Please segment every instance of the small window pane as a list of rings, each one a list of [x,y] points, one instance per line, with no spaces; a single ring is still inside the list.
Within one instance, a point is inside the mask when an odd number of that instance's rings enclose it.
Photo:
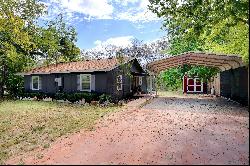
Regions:
[[[194,80],[193,79],[189,79],[188,81],[188,85],[194,85]]]
[[[194,86],[188,86],[188,90],[190,91],[194,91]]]
[[[201,86],[196,86],[196,91],[201,91]]]
[[[201,81],[198,79],[196,79],[196,85],[201,85]]]
[[[122,75],[118,75],[117,78],[117,83],[122,83]]]
[[[90,88],[90,83],[88,82],[85,83],[84,81],[82,84],[82,89],[85,90],[89,90]]]
[[[84,82],[89,82],[90,80],[90,76],[88,75],[84,75],[83,74],[82,79]]]

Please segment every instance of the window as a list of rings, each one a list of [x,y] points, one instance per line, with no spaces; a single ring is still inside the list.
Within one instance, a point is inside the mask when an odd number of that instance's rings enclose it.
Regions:
[[[91,90],[91,74],[81,74],[80,77],[80,90],[82,91],[86,91],[90,92]]]
[[[118,75],[117,78],[117,91],[123,90],[122,89],[122,75]]]
[[[195,79],[189,78],[187,80],[187,92],[203,92],[203,85],[199,78],[193,78]]]
[[[32,76],[32,90],[39,90],[40,87],[39,82],[39,76]]]

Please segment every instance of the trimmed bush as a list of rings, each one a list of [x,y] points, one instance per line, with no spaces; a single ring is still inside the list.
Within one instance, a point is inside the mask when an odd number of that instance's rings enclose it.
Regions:
[[[20,97],[32,98],[36,97],[39,100],[41,100],[47,97],[49,97],[56,100],[67,100],[73,103],[74,102],[79,101],[83,99],[85,99],[85,102],[89,103],[92,101],[98,101],[101,103],[105,102],[106,101],[111,101],[111,96],[109,95],[103,94],[99,94],[94,92],[90,93],[90,92],[75,93],[71,93],[59,92],[54,94],[38,92],[31,92],[29,93],[24,93],[19,96]]]
[[[99,96],[99,101],[101,104],[107,101],[110,102],[111,102],[111,96],[106,94],[103,94]]]

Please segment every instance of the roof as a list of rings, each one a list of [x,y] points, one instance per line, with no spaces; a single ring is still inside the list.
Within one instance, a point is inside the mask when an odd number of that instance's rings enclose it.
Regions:
[[[236,55],[215,54],[215,53],[194,52],[187,52],[182,54],[170,57],[152,62],[147,65],[147,69],[152,72],[158,74],[159,72],[167,69],[176,67],[181,66],[185,64],[196,65],[208,66],[215,67],[219,68],[222,71],[233,69],[243,66],[247,65],[243,63],[242,58]]]
[[[108,58],[106,59],[98,59],[81,61],[73,62],[62,63],[54,64],[46,66],[39,67],[32,69],[32,70],[25,73],[22,73],[23,75],[40,74],[62,73],[82,72],[86,72],[105,71],[109,71],[119,66],[119,62],[118,62],[117,58]],[[126,64],[129,60],[130,61],[134,59],[130,59],[126,58]]]

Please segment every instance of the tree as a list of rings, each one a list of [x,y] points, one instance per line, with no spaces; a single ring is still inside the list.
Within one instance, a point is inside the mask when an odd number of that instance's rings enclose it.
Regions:
[[[244,62],[249,63],[249,27],[243,23],[239,23],[234,26],[228,27],[227,31],[229,31],[227,33],[223,32],[225,31],[225,21],[222,21],[222,22],[218,24],[212,29],[211,34],[212,35],[206,35],[205,31],[204,34],[200,37],[204,42],[203,48],[208,51],[217,53],[216,52],[228,54],[232,54],[241,55]]]
[[[226,0],[228,1],[214,0],[210,1],[206,0],[187,0],[183,1],[171,0],[166,1],[156,0],[150,0],[149,10],[150,9],[160,17],[164,19],[163,27],[167,29],[169,33],[171,40],[176,38],[176,37],[180,39],[184,38],[186,39],[195,37],[201,45],[206,44],[206,49],[215,52],[220,51],[224,51],[227,53],[233,53],[240,54],[245,62],[248,63],[248,49],[245,45],[248,40],[249,28],[249,9],[248,0]],[[233,39],[231,32],[235,32],[236,38],[242,38],[238,42]],[[244,46],[242,49],[240,45],[244,40]],[[218,47],[223,47],[226,49],[218,49]],[[232,46],[238,47],[232,50]],[[243,32],[239,30],[243,28]],[[207,44],[210,43],[211,45]]]
[[[124,47],[112,45],[103,45],[101,48],[84,51],[82,53],[83,58],[91,59],[92,58],[97,58],[114,57],[118,54],[122,54],[124,56],[132,58],[137,58],[142,65],[145,65],[150,62],[154,60],[159,59],[166,56],[167,55],[163,54],[163,50],[167,49],[169,44],[167,39],[164,37],[160,39],[151,43],[144,43],[144,42],[137,39],[136,38],[131,41],[131,45],[129,46]]]
[[[2,97],[5,89],[8,91],[17,92],[20,88],[15,86],[21,79],[17,76],[15,74],[22,71],[27,70],[34,66],[41,57],[47,59],[46,63],[56,63],[60,61],[73,61],[79,59],[80,49],[75,45],[76,39],[76,32],[74,28],[65,24],[60,14],[56,20],[48,22],[47,26],[43,27],[39,26],[36,21],[41,16],[46,13],[45,6],[37,0],[0,0],[0,98]]]
[[[33,41],[31,40],[33,31],[33,20],[39,16],[44,13],[44,6],[37,1],[33,0],[27,0],[27,2],[22,1],[6,0],[0,0],[0,97],[3,97],[4,88],[7,84],[8,78],[11,74],[13,77],[13,72],[18,72],[22,70],[30,60],[30,52],[34,45]]]
[[[45,64],[48,64],[62,62],[66,62],[75,61],[80,59],[80,49],[76,46],[75,42],[77,41],[77,37],[76,39],[77,34],[74,27],[70,26],[66,26],[66,24],[63,19],[62,15],[60,13],[56,19],[51,21],[47,22],[45,27],[39,27],[39,33],[37,33],[34,37],[36,41],[37,45],[37,52],[39,51],[40,56],[45,59]]]

